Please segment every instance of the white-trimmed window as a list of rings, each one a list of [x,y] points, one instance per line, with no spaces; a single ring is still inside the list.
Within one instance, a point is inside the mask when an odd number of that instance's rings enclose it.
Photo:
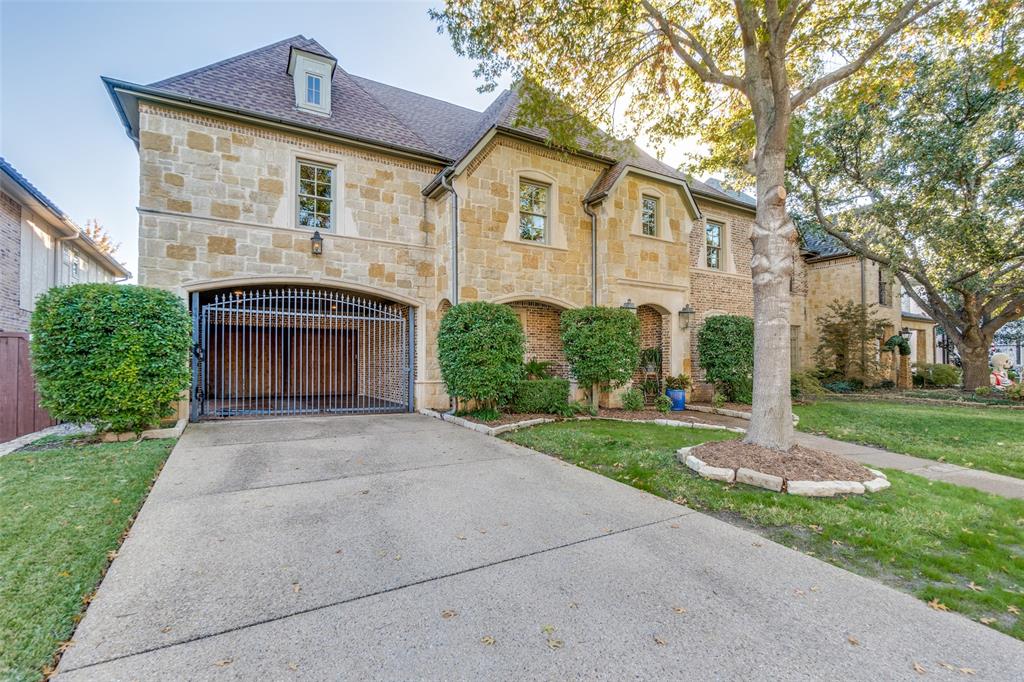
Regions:
[[[659,225],[660,203],[658,198],[650,195],[642,195],[641,202],[641,227],[643,235],[654,236],[659,236]]]
[[[708,221],[705,228],[706,246],[706,255],[705,262],[707,268],[714,269],[722,269],[723,253],[723,241],[724,227],[722,224]]]
[[[316,106],[321,106],[321,101],[322,79],[319,75],[306,73],[306,103]]]
[[[333,231],[335,223],[335,185],[336,167],[303,160],[297,160],[297,226],[317,230]]]
[[[520,240],[545,243],[549,241],[550,233],[548,228],[550,196],[550,185],[526,179],[521,179],[519,185],[519,236]]]

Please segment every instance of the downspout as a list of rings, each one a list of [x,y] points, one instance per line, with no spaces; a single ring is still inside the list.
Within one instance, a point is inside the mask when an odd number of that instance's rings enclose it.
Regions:
[[[866,278],[865,257],[860,257],[860,301],[863,308],[866,312]],[[866,340],[862,338],[861,345],[861,369],[866,371],[867,365],[867,361]]]
[[[453,306],[459,303],[458,249],[458,213],[459,209],[458,204],[459,197],[454,188],[447,175],[442,175],[440,179],[441,185],[451,193],[452,200],[451,204],[452,222],[451,228],[452,236],[452,252],[451,256],[452,266],[452,281],[451,302]]]
[[[584,199],[583,204],[583,208],[586,214],[590,217],[591,223],[591,280],[592,290],[591,303],[594,307],[598,305],[597,280],[597,216],[596,212],[592,210],[591,206]]]

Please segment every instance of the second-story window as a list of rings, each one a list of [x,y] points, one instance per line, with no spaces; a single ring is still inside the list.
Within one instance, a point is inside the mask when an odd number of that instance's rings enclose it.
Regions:
[[[321,79],[318,75],[307,74],[306,79],[306,83],[307,103],[319,106],[321,103]]]
[[[526,180],[521,180],[519,190],[519,214],[520,238],[527,241],[546,242],[548,238],[548,218],[550,187],[544,184]]]
[[[722,243],[722,238],[723,226],[709,221],[706,225],[706,267],[713,269],[721,269]]]
[[[641,222],[643,235],[658,236],[658,223],[659,203],[658,198],[646,195],[642,197],[642,205]]]
[[[334,179],[335,168],[305,161],[298,161],[297,221],[299,226],[319,230],[329,230],[333,229]]]

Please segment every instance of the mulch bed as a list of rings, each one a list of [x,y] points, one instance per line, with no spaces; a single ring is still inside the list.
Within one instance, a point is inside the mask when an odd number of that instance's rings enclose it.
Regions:
[[[820,481],[853,481],[862,482],[874,479],[874,475],[860,464],[825,451],[795,445],[787,453],[735,440],[704,443],[694,448],[690,453],[710,466],[734,469],[745,468],[791,480]]]

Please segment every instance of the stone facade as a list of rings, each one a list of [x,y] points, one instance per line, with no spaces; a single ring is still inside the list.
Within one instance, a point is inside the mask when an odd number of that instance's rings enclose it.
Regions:
[[[30,311],[23,309],[20,304],[20,277],[21,207],[17,200],[0,191],[0,331],[25,332],[28,328]]]
[[[418,407],[448,407],[435,352],[439,321],[455,297],[451,289],[451,196],[444,192],[428,198],[421,193],[442,168],[438,165],[385,152],[143,102],[140,106],[140,283],[172,290],[179,294],[257,284],[328,286],[395,301],[416,310],[416,398]],[[581,201],[607,167],[594,159],[569,155],[519,139],[497,135],[453,181],[459,197],[459,301],[484,300],[511,304],[523,319],[528,338],[527,356],[553,362],[556,375],[569,376],[557,334],[560,310],[590,305],[593,295],[591,263],[591,220]],[[750,272],[752,210],[697,196],[698,218],[680,186],[638,173],[625,173],[598,207],[597,303],[617,307],[628,300],[637,306],[647,345],[661,344],[663,374],[690,373],[701,380],[695,337],[702,321],[715,313],[753,314]],[[309,230],[297,227],[295,193],[298,160],[315,161],[337,169],[335,230],[323,232],[323,255],[311,255]],[[551,186],[548,243],[522,242],[518,237],[518,183],[523,178]],[[827,280],[824,265],[806,266],[797,258],[792,319],[801,363],[814,352],[809,336],[815,312],[806,295]],[[722,268],[715,270],[706,265],[705,221],[723,225]],[[644,235],[640,223],[640,205],[645,195],[658,201],[658,234]],[[697,311],[688,328],[677,312],[688,304]],[[706,387],[697,387],[697,397],[710,397]]]

